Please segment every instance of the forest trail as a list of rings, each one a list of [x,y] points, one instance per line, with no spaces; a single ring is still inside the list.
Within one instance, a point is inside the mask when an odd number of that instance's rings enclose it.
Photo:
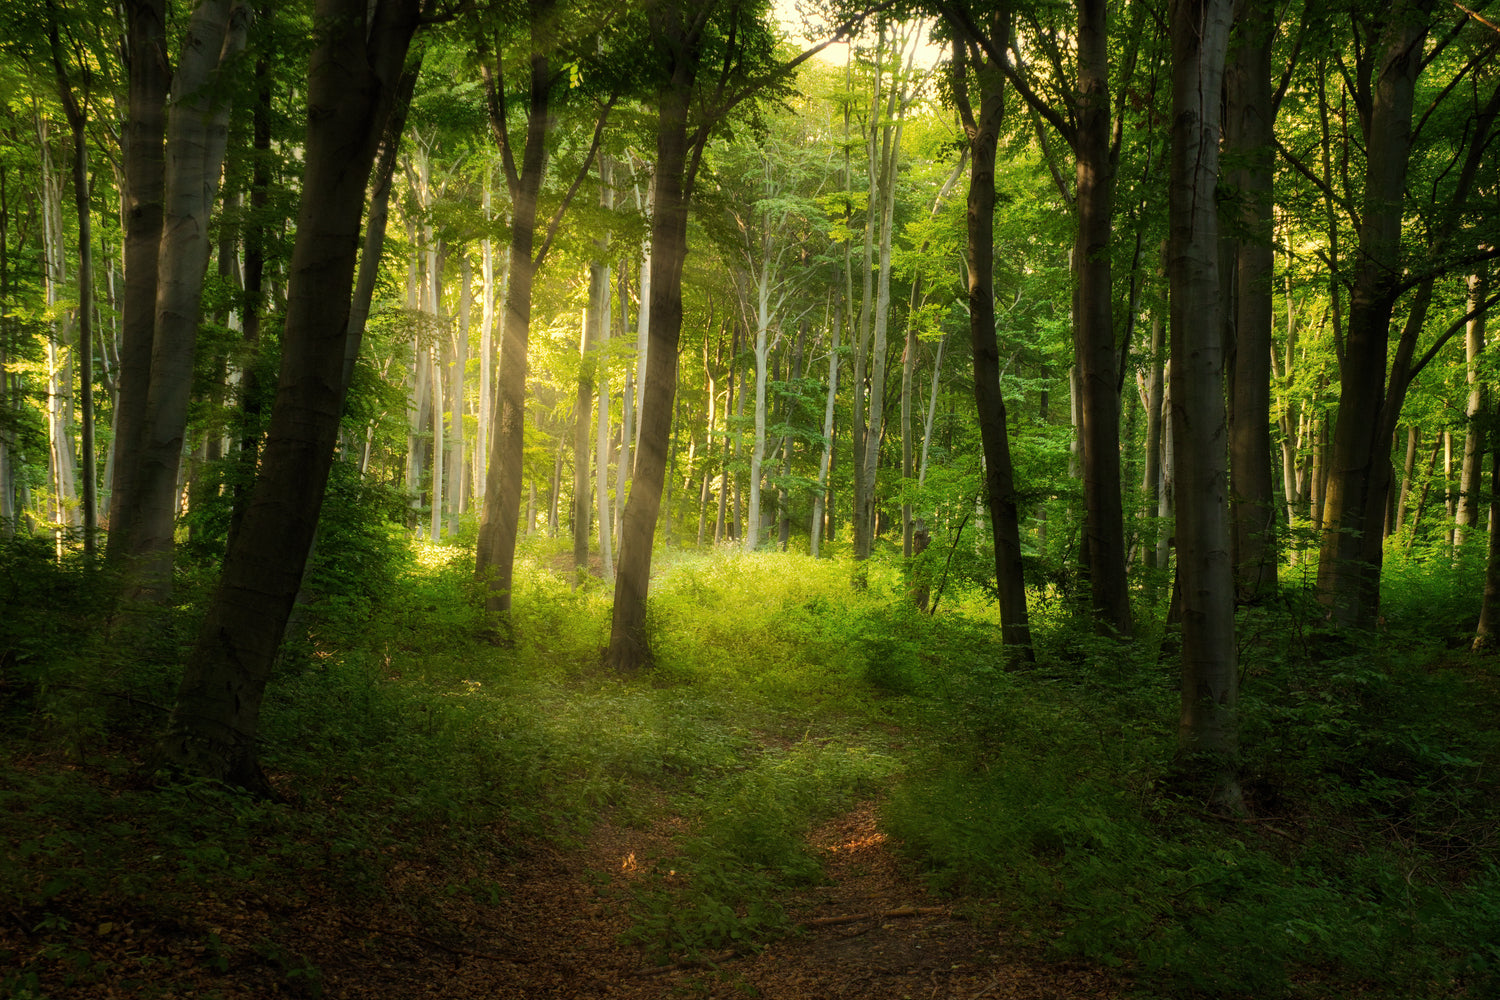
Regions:
[[[600,822],[581,846],[565,851],[543,847],[494,872],[501,902],[452,899],[436,921],[461,934],[463,943],[447,943],[388,924],[386,933],[366,933],[363,949],[346,949],[346,960],[319,958],[328,997],[390,997],[654,1000],[671,997],[898,1000],[1013,998],[1072,1000],[1121,996],[1123,986],[1104,972],[1041,960],[1038,947],[964,918],[955,900],[934,898],[900,866],[891,846],[877,829],[874,804],[865,803],[813,832],[808,839],[824,864],[827,883],[799,890],[781,901],[800,933],[771,943],[758,952],[722,953],[702,961],[655,966],[640,946],[621,942],[632,921],[626,907],[632,892],[671,852],[682,822],[666,817],[648,830]]]

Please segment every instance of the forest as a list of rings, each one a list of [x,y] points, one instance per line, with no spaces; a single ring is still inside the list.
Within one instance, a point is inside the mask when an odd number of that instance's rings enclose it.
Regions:
[[[1500,361],[1486,322],[1500,297],[1500,10],[1487,0],[775,0],[8,0],[0,20],[0,998],[620,997],[1481,998],[1500,994]]]

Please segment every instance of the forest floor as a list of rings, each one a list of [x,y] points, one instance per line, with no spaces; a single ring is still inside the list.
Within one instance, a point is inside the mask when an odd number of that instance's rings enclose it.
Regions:
[[[807,840],[824,867],[823,883],[789,890],[781,900],[794,931],[770,944],[665,964],[653,963],[644,947],[625,942],[633,920],[629,904],[637,884],[669,863],[685,821],[663,814],[648,826],[601,820],[580,843],[562,847],[544,843],[470,859],[467,873],[408,859],[391,865],[383,889],[360,905],[319,889],[318,873],[283,873],[298,891],[274,896],[239,891],[230,899],[217,895],[86,899],[68,892],[45,908],[6,906],[0,917],[0,957],[27,975],[8,979],[7,1000],[66,997],[87,1000],[137,997],[236,1000],[285,996],[347,1000],[591,998],[646,1000],[675,997],[900,1000],[1004,998],[1098,998],[1124,995],[1124,982],[1105,971],[1044,958],[1040,944],[996,924],[993,907],[955,897],[934,897],[901,861],[878,826],[875,803],[866,801],[813,831]],[[29,765],[46,769],[60,762],[42,758]],[[89,777],[109,784],[111,777],[97,771]],[[452,892],[456,880],[474,891]]]

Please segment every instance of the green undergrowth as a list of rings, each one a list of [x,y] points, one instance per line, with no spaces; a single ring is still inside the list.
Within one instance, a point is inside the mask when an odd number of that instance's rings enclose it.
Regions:
[[[1454,585],[1398,569],[1384,635],[1330,636],[1301,590],[1242,617],[1244,817],[1215,817],[1175,771],[1176,669],[1153,609],[1141,609],[1142,634],[1130,645],[1096,637],[1056,593],[1036,601],[1037,666],[1009,670],[985,593],[952,585],[935,617],[910,607],[896,562],[878,558],[856,579],[848,562],[769,553],[662,553],[647,617],[655,668],[623,679],[602,668],[611,594],[597,579],[574,588],[557,542],[532,538],[520,553],[509,623],[482,615],[468,547],[391,545],[386,533],[333,536],[330,550],[362,552],[370,574],[353,600],[313,600],[266,696],[260,758],[287,801],[265,803],[208,783],[157,780],[150,754],[196,612],[191,599],[151,623],[95,624],[102,583],[36,545],[0,549],[7,614],[1,625],[0,895],[31,950],[1,957],[0,996],[67,996],[60,985],[170,976],[103,967],[96,929],[127,917],[176,928],[202,971],[259,963],[287,995],[317,996],[317,965],[269,929],[254,941],[226,942],[198,910],[204,897],[402,913],[433,927],[439,901],[458,894],[504,906],[503,870],[543,844],[574,846],[601,820],[673,836],[618,899],[634,917],[629,939],[659,961],[752,947],[790,930],[786,893],[825,877],[807,833],[863,802],[879,802],[884,826],[914,873],[966,899],[967,912],[1058,957],[1117,967],[1144,997],[1489,997],[1500,989],[1500,818],[1494,661],[1421,643],[1416,609]]]

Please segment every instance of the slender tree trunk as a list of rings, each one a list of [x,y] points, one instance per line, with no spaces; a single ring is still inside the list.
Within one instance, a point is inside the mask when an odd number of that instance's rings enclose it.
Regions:
[[[948,337],[946,333],[938,342],[933,363],[933,368],[929,398],[923,429],[920,459],[917,476],[919,487],[924,484],[928,466],[940,384],[943,357]]]
[[[68,404],[72,398],[68,319],[59,316],[51,322],[46,344],[47,397],[46,402],[49,474],[53,503],[50,519],[57,525],[59,550],[61,546],[61,531],[78,525],[75,461],[68,417]],[[36,121],[38,142],[41,152],[40,196],[45,299],[49,312],[59,312],[62,288],[67,279],[62,216],[62,179],[52,168],[50,136],[45,120],[38,116]]]
[[[1163,397],[1161,462],[1156,515],[1159,525],[1175,524],[1176,453],[1173,441],[1173,429],[1170,415],[1172,411],[1170,381],[1168,377]],[[1157,535],[1155,568],[1163,574],[1170,569],[1175,536],[1165,530],[1159,530]],[[1167,370],[1169,376],[1171,365],[1168,361]]]
[[[759,547],[762,516],[761,503],[761,480],[766,448],[767,400],[769,353],[774,345],[770,338],[771,313],[770,264],[762,263],[757,286],[756,334],[753,348],[755,363],[754,431],[750,466],[748,515],[744,544],[746,550],[753,551]]]
[[[79,105],[64,65],[56,19],[51,19],[50,39],[58,89],[69,124],[72,141],[71,165],[78,238],[78,343],[80,419],[80,465],[82,484],[82,525],[85,556],[91,563],[95,555],[98,508],[94,434],[93,351],[93,247],[91,229],[91,205],[86,132],[86,110]]]
[[[444,332],[440,330],[434,343],[427,352],[426,362],[430,372],[428,380],[431,392],[431,429],[432,433],[431,456],[431,501],[429,513],[429,540],[435,544],[441,541],[444,525],[443,519],[445,462],[444,419],[445,412],[444,379],[441,342],[444,338]]]
[[[734,428],[731,418],[735,400],[735,362],[738,352],[738,326],[731,332],[731,347],[728,366],[724,418],[725,429],[720,466],[720,481],[715,528],[715,545],[720,544],[726,537],[726,513],[731,493],[730,466]]]
[[[1224,152],[1238,162],[1226,180],[1237,193],[1239,210],[1233,241],[1235,290],[1229,340],[1231,508],[1237,601],[1259,604],[1275,594],[1279,561],[1270,442],[1270,401],[1273,295],[1272,199],[1274,99],[1272,91],[1271,43],[1276,14],[1267,0],[1237,0],[1235,7],[1236,42],[1225,73],[1226,111]]]
[[[1469,393],[1467,402],[1465,444],[1461,470],[1460,500],[1458,510],[1456,543],[1461,543],[1467,531],[1478,526],[1479,496],[1481,491],[1482,461],[1486,448],[1483,415],[1488,412],[1487,387],[1480,373],[1479,366],[1485,343],[1486,313],[1482,308],[1488,292],[1488,271],[1482,268],[1469,279],[1468,309],[1475,314],[1466,325],[1466,352]]]
[[[271,196],[271,66],[264,52],[257,59],[255,69],[255,102],[251,112],[253,157],[249,200],[250,212],[244,231],[242,330],[236,425],[239,437],[234,470],[230,475],[231,509],[226,548],[232,546],[240,528],[257,467],[263,426],[263,394],[257,354],[265,308],[265,269],[271,224],[269,207]],[[391,184],[395,165],[395,147],[386,148],[372,196],[371,226],[380,225],[382,245]],[[361,340],[378,273],[378,260],[371,260],[367,269],[363,257],[351,322],[357,323]],[[354,345],[352,352],[346,350],[344,381],[351,382],[359,349]],[[358,310],[359,301],[367,303],[363,315]],[[370,252],[367,232],[365,255]]]
[[[1420,445],[1420,430],[1416,424],[1410,424],[1408,430],[1406,453],[1403,465],[1403,475],[1396,507],[1395,532],[1399,533],[1406,522],[1406,514],[1407,502],[1413,480],[1417,452]]]
[[[539,262],[534,255],[538,196],[546,171],[546,142],[552,84],[550,22],[554,4],[549,0],[530,0],[531,49],[529,59],[529,99],[525,142],[518,172],[508,154],[507,181],[512,198],[509,258],[492,442],[485,488],[485,505],[476,554],[476,575],[486,586],[486,611],[508,617],[510,613],[524,465],[525,405],[533,283]],[[507,154],[510,148],[503,107],[487,61],[484,70],[489,88],[489,113],[491,124]]]
[[[1128,637],[1133,631],[1127,586],[1119,447],[1120,407],[1112,309],[1111,216],[1114,199],[1115,166],[1110,147],[1110,129],[1107,6],[1105,0],[1080,0],[1078,18],[1078,118],[1076,160],[1078,231],[1074,257],[1078,310],[1075,319],[1075,352],[1077,357],[1084,490],[1086,555],[1096,628],[1102,634]]]
[[[984,457],[985,493],[991,525],[1003,637],[1009,656],[1019,662],[1033,662],[1035,657],[1030,635],[1019,531],[1019,519],[1004,402],[1000,384],[999,352],[995,334],[993,266],[994,173],[999,132],[1003,118],[1003,71],[982,55],[978,40],[969,37],[954,45],[953,89],[968,142],[971,166],[967,216],[968,303],[973,354],[975,399]],[[997,51],[1008,49],[1009,10],[994,14],[986,27]],[[972,80],[979,89],[979,112],[975,116],[968,90]]]
[[[221,579],[190,654],[162,750],[167,759],[183,769],[268,792],[255,749],[261,700],[307,561],[332,460],[343,401],[343,369],[357,244],[348,234],[358,232],[375,152],[392,106],[408,43],[418,24],[418,4],[412,0],[318,0],[318,42],[310,63],[308,104],[325,112],[310,118],[304,151],[302,195],[291,262],[281,372],[260,470],[236,545],[227,552]]]
[[[628,364],[622,391],[622,404],[621,441],[616,471],[613,516],[616,547],[618,543],[618,530],[623,517],[623,509],[633,465],[633,448],[637,421],[635,415],[635,388],[631,370]],[[629,299],[625,264],[622,260],[617,281],[619,313],[614,335],[622,340],[628,335]],[[690,449],[689,466],[693,463]]]
[[[1172,355],[1173,435],[1179,463],[1177,542],[1182,618],[1182,689],[1179,743],[1191,769],[1212,783],[1214,801],[1236,811],[1242,808],[1238,783],[1237,660],[1234,625],[1234,573],[1230,553],[1226,424],[1215,201],[1222,78],[1231,18],[1230,0],[1173,0],[1171,11],[1173,96],[1169,260]]]
[[[592,499],[589,446],[590,423],[593,413],[593,359],[589,355],[592,318],[586,313],[580,330],[580,366],[575,398],[573,447],[574,459],[573,490],[573,549],[575,573],[580,576],[588,570],[589,538],[592,521]]]
[[[590,265],[590,304],[585,333],[595,354],[591,367],[597,374],[597,425],[595,435],[595,467],[599,547],[604,579],[613,579],[613,566],[611,508],[608,486],[610,443],[610,397],[606,349],[611,327],[610,306],[610,267],[597,262]]]
[[[1500,530],[1496,530],[1500,523],[1500,434],[1493,434],[1489,440],[1491,467],[1491,496],[1489,506],[1490,529],[1488,539],[1486,571],[1480,616],[1471,648],[1476,651],[1494,647],[1500,636]]]
[[[479,384],[473,480],[476,500],[483,512],[486,496],[488,459],[490,454],[494,400],[495,327],[497,296],[493,242],[487,237],[480,243],[482,295],[480,347],[480,380]],[[490,175],[487,171],[483,195],[483,211],[486,222],[492,221],[493,215]]]
[[[12,347],[11,319],[0,309],[0,538],[12,538],[16,528],[15,478],[12,454],[14,442],[11,425],[13,407],[9,364]],[[10,301],[11,288],[10,265],[10,204],[8,186],[8,171],[0,165],[0,301]]]
[[[879,231],[869,389],[866,413],[867,417],[862,454],[863,471],[857,482],[860,489],[855,512],[856,533],[855,558],[868,558],[878,529],[876,497],[880,447],[883,436],[885,392],[891,288],[891,259],[897,175],[904,118],[910,97],[898,83],[890,92],[886,120],[882,125],[880,156],[871,166],[878,169],[878,219]],[[871,180],[873,190],[877,172],[872,169]],[[874,210],[877,203],[873,198],[870,206]]]
[[[1447,546],[1451,549],[1454,545],[1456,512],[1456,500],[1453,477],[1453,435],[1451,430],[1443,430],[1443,468],[1444,502],[1446,518],[1446,528],[1445,533]]]
[[[789,403],[784,417],[788,429],[782,438],[781,446],[782,456],[781,483],[778,487],[778,546],[782,552],[788,551],[790,530],[790,494],[786,484],[790,482],[793,462],[794,438],[791,432],[793,409]],[[802,320],[793,354],[791,380],[793,384],[800,384],[803,374],[803,361],[808,328],[807,320]]]
[[[468,363],[472,304],[472,270],[469,254],[461,253],[459,274],[460,286],[459,316],[454,341],[454,351],[450,376],[449,398],[451,437],[450,454],[447,466],[450,479],[449,510],[455,523],[467,508],[467,495],[468,491],[466,455],[467,447],[464,413],[466,372]]]
[[[563,461],[566,439],[559,432],[554,450],[554,463],[549,492],[548,527],[548,537],[557,538],[559,525]]]
[[[834,440],[833,432],[839,368],[839,352],[842,321],[841,306],[836,303],[831,326],[831,345],[829,355],[829,374],[822,431],[823,445],[810,525],[810,554],[815,558],[819,557],[825,507],[825,499],[828,489]]]
[[[651,223],[649,315],[647,345],[639,411],[640,427],[634,476],[621,527],[621,542],[606,663],[614,670],[628,672],[651,664],[651,653],[646,628],[646,606],[655,530],[660,510],[668,456],[676,382],[677,347],[682,323],[681,278],[687,251],[687,210],[701,146],[690,146],[688,134],[689,101],[697,68],[697,46],[689,46],[690,56],[675,67],[672,80],[661,88],[658,98],[659,114]]]
[[[1157,600],[1160,563],[1160,543],[1164,534],[1163,524],[1157,516],[1162,492],[1164,447],[1165,341],[1165,324],[1161,309],[1153,310],[1150,353],[1146,390],[1147,423],[1142,488],[1142,510],[1147,526],[1142,546],[1143,562],[1148,571],[1146,578],[1146,598],[1148,607],[1155,608]]]

